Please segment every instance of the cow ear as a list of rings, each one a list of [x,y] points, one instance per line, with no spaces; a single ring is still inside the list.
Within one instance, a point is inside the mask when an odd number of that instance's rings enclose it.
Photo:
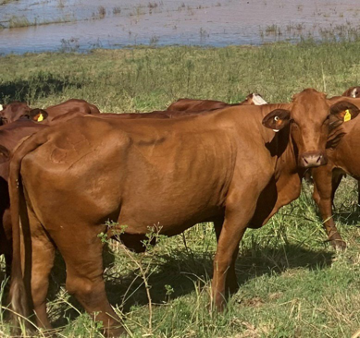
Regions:
[[[289,124],[290,120],[290,111],[283,109],[275,109],[267,115],[264,118],[262,122],[263,125],[268,128],[273,129],[273,131],[277,132],[284,128],[285,126]]]
[[[330,115],[331,117],[335,117],[339,120],[345,122],[347,122],[357,117],[360,112],[360,111],[357,106],[349,102],[345,101],[341,101],[337,103],[330,107]]]
[[[38,122],[42,122],[44,120],[48,117],[48,113],[45,110],[37,108],[36,109],[32,109],[28,114],[29,118],[34,121]]]

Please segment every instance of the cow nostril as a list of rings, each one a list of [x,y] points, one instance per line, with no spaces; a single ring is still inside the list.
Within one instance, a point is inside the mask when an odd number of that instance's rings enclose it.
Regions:
[[[317,163],[318,163],[322,160],[323,156],[321,154],[318,158]]]
[[[303,159],[306,165],[307,163],[308,165],[308,162],[306,158],[304,157]]]

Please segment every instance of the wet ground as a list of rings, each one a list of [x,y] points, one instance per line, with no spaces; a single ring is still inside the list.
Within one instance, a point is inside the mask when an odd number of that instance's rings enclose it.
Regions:
[[[86,51],[93,48],[118,48],[134,45],[186,45],[219,46],[249,44],[255,45],[276,41],[298,41],[302,38],[312,37],[316,39],[347,37],[351,38],[360,34],[360,4],[358,0],[216,0],[109,0],[0,0],[0,54],[64,50]]]

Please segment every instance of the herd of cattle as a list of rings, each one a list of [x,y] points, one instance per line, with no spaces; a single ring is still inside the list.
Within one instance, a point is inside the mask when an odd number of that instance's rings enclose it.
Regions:
[[[49,282],[49,275],[54,263],[55,249],[59,250],[66,264],[66,287],[69,293],[74,294],[87,311],[103,322],[107,336],[117,336],[124,331],[107,299],[103,277],[102,243],[98,236],[101,232],[120,239],[129,249],[143,251],[142,241],[150,228],[170,236],[178,234],[199,222],[213,222],[218,244],[214,262],[212,297],[216,308],[221,311],[225,304],[225,293],[237,289],[235,266],[240,241],[247,227],[258,228],[265,224],[274,213],[300,195],[301,182],[306,172],[310,172],[314,182],[314,198],[320,210],[329,241],[335,248],[344,249],[346,245],[337,230],[332,217],[332,204],[335,192],[343,175],[348,174],[360,180],[360,119],[356,119],[360,106],[360,87],[352,87],[341,96],[327,98],[325,94],[312,89],[306,89],[295,95],[290,103],[269,104],[258,94],[251,94],[240,104],[229,104],[217,101],[181,99],[171,104],[167,110],[149,113],[113,114],[101,114],[97,107],[82,100],[72,100],[44,109],[32,109],[24,103],[14,102],[4,106],[0,113],[0,206],[1,214],[0,253],[5,255],[7,273],[11,273],[10,301],[13,311],[25,317],[35,312],[37,327],[52,328],[46,313],[46,299]],[[109,221],[118,225],[108,227]]]

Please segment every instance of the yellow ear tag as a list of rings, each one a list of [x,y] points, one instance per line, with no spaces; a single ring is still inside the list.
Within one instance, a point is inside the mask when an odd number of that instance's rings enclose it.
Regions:
[[[37,122],[40,122],[44,120],[44,118],[43,114],[40,114],[37,120]],[[344,119],[345,121],[345,116]]]
[[[351,120],[351,115],[349,110],[348,109],[344,111],[347,113],[344,115],[344,120],[343,118],[344,122],[347,122]]]

